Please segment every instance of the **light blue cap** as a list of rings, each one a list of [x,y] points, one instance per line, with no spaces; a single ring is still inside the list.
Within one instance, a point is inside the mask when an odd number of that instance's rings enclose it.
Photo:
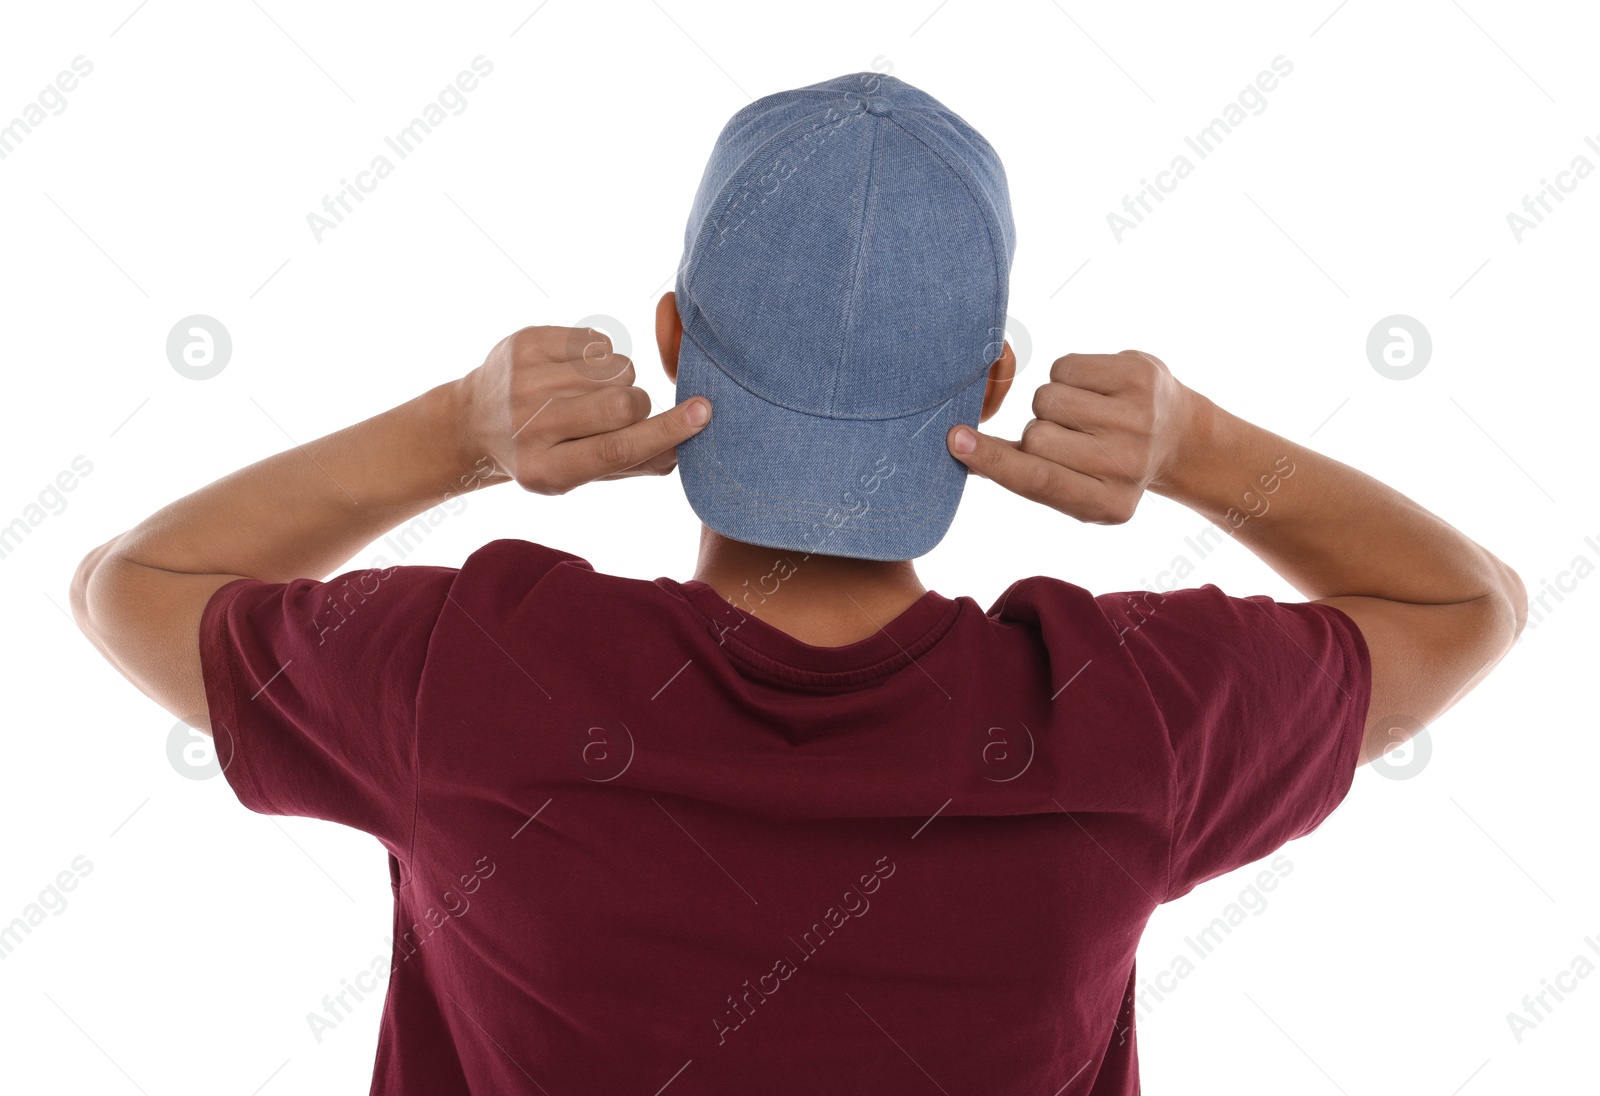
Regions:
[[[929,552],[946,534],[962,495],[968,470],[946,450],[946,432],[957,422],[977,425],[989,367],[1002,355],[1015,237],[1004,170],[992,146],[966,122],[928,94],[895,77],[864,71],[764,97],[737,112],[720,133],[694,200],[674,292],[684,331],[679,355],[676,400],[705,395],[715,407],[709,426],[676,448],[680,478],[691,506],[706,525],[729,538],[780,549],[879,560],[908,560]]]

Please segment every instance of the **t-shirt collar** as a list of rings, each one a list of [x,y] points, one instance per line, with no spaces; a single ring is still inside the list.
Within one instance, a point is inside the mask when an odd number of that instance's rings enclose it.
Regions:
[[[959,603],[930,589],[892,620],[878,620],[879,628],[861,640],[842,646],[826,647],[807,644],[724,599],[715,588],[697,578],[681,581],[661,577],[657,583],[680,594],[700,615],[731,656],[769,676],[797,683],[824,685],[846,685],[866,682],[888,675],[911,664],[942,637],[959,613]]]

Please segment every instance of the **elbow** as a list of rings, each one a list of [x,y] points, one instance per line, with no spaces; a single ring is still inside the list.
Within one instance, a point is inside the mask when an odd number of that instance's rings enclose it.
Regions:
[[[85,556],[76,569],[69,590],[69,603],[72,617],[82,631],[88,632],[88,589],[98,550]]]
[[[1519,640],[1528,620],[1529,602],[1526,587],[1517,572],[1499,560],[1494,560],[1501,579],[1497,601],[1499,605],[1503,631],[1506,636],[1504,650],[1509,651]]]
[[[95,572],[108,553],[113,542],[109,542],[89,552],[80,562],[75,572],[69,588],[69,602],[72,615],[81,630],[92,638],[90,602],[90,592]]]

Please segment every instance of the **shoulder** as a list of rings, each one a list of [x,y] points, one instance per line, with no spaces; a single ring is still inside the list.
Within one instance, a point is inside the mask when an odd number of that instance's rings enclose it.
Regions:
[[[1129,618],[1153,612],[1166,595],[1153,591],[1128,591],[1096,595],[1088,589],[1059,578],[1037,575],[1016,580],[995,601],[986,615],[998,624],[1023,624],[1049,634],[1073,633],[1083,640],[1093,642],[1109,639],[1114,642],[1125,632]]]
[[[462,564],[449,592],[449,600],[477,621],[511,620],[537,603],[547,603],[562,590],[568,591],[571,599],[581,599],[582,594],[572,589],[574,579],[594,579],[596,574],[588,560],[575,553],[523,539],[506,538],[492,541],[472,552]]]
[[[504,538],[489,542],[470,554],[460,569],[459,585],[470,586],[489,583],[534,585],[561,568],[568,567],[590,572],[594,570],[588,560],[574,553],[543,544],[517,538]]]

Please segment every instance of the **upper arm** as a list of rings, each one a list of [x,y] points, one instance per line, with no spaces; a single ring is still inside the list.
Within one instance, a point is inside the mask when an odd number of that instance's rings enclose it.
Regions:
[[[221,771],[244,805],[258,812],[330,819],[375,834],[397,849],[407,847],[414,815],[417,703],[432,633],[449,599],[456,570],[430,566],[366,568],[321,581],[304,577],[276,583],[243,576],[174,574],[135,564],[103,551],[87,560],[74,590],[74,608],[91,637],[130,680],[187,724],[213,734]]]
[[[210,726],[201,668],[198,634],[203,610],[219,588],[243,576],[224,574],[185,574],[163,571],[125,560],[111,553],[109,544],[90,553],[80,565],[71,587],[71,602],[76,622],[101,653],[134,685],[177,718],[208,734]]]
[[[1097,598],[1146,684],[1170,748],[1170,783],[1164,829],[1168,843],[1167,882],[1162,902],[1183,895],[1199,883],[1260,858],[1316,828],[1341,802],[1351,786],[1369,708],[1367,656],[1355,623],[1335,609],[1304,602],[1280,602],[1265,596],[1231,597],[1213,585],[1127,600],[1124,594]]]
[[[1526,599],[1517,580],[1517,593],[1509,598],[1493,595],[1459,603],[1430,605],[1408,603],[1363,596],[1342,596],[1319,599],[1315,603],[1337,608],[1352,619],[1367,644],[1371,661],[1371,702],[1358,766],[1368,763],[1404,742],[1447,710],[1480,681],[1507,652],[1524,619]]]

